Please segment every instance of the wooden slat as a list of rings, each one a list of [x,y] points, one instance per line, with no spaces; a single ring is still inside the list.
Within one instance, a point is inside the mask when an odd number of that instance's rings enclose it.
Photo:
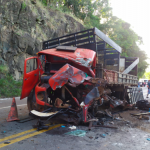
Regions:
[[[88,37],[93,35],[94,34],[87,33],[82,35],[78,35],[74,34],[76,35],[70,38],[63,39],[61,40],[60,38],[60,44],[64,44],[64,42],[75,41],[75,37],[76,39],[76,40],[80,41],[81,39],[79,38],[88,38]]]
[[[118,58],[120,56],[117,54],[108,54],[110,55],[105,55],[105,59],[111,59]]]
[[[105,52],[106,54],[111,53],[117,53],[118,55],[118,51],[116,50],[109,50],[111,51],[105,50]]]
[[[102,45],[97,45],[97,50],[102,50],[100,49],[104,50],[105,48],[105,44],[100,44]]]
[[[106,65],[114,65],[115,63],[115,61],[113,60],[107,60],[106,63]]]
[[[62,38],[71,36],[77,34],[75,35],[80,34],[81,34],[85,32],[89,32],[94,34],[93,31],[95,29],[90,29],[86,30],[74,33],[60,37],[58,38]],[[44,43],[53,41],[59,39],[57,38],[54,39],[46,41],[44,41]]]
[[[92,49],[90,50],[96,51],[96,47],[95,43],[87,43],[89,44],[85,44],[77,45],[78,48],[86,48],[84,49],[88,48],[86,49]]]

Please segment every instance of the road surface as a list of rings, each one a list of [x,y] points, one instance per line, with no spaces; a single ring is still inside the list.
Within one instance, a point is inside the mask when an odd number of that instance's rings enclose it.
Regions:
[[[0,102],[0,149],[5,150],[34,150],[38,149],[43,150],[91,150],[89,149],[96,150],[101,150],[99,149],[108,150],[130,150],[134,149],[139,150],[149,150],[150,145],[150,141],[147,140],[147,138],[150,138],[150,134],[137,128],[133,128],[126,122],[117,127],[119,129],[100,128],[93,128],[89,131],[87,126],[77,126],[77,129],[86,131],[86,135],[82,137],[68,135],[64,134],[72,130],[66,126],[61,128],[61,124],[53,125],[47,130],[43,130],[39,132],[32,128],[32,125],[36,124],[37,120],[31,120],[27,122],[21,123],[16,121],[12,122],[7,122],[6,119],[8,115],[12,101],[12,99],[1,99]],[[16,98],[19,119],[28,118],[29,114],[26,103],[26,99],[20,101],[19,98]],[[143,87],[144,98],[147,93],[147,88]],[[117,122],[113,121],[109,121],[111,126],[113,123],[115,127]],[[100,136],[105,133],[105,137]]]

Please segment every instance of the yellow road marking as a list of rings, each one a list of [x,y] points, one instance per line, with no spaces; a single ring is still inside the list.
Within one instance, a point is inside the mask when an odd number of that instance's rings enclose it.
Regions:
[[[34,128],[35,129],[31,129],[26,131],[20,132],[20,133],[9,136],[2,139],[0,139],[0,143],[1,142],[17,137],[28,133],[38,130]],[[46,124],[46,125],[50,125],[51,123],[50,124]]]
[[[8,142],[11,142],[8,144],[3,144],[5,143],[0,144],[0,148],[7,146],[20,141],[31,137],[45,132],[53,129],[61,126],[63,124],[60,124],[50,127],[47,129],[35,132],[21,137],[17,138]],[[32,130],[32,129],[31,128],[31,130]]]
[[[2,139],[0,139],[0,142],[14,138],[22,135],[27,133],[35,131],[37,129],[32,129],[22,132],[20,132],[20,133],[9,136]]]

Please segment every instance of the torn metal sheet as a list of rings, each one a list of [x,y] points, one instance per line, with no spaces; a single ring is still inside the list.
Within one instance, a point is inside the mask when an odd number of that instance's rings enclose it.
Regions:
[[[94,85],[95,84],[96,87],[100,86],[105,87],[105,86],[107,83],[107,81],[101,78],[92,78],[91,81]]]
[[[81,120],[82,119],[75,114],[72,114],[70,111],[70,114],[65,113],[57,115],[57,119],[63,120],[70,123],[74,123],[74,124],[78,125]]]
[[[120,106],[123,106],[124,105],[123,101],[119,100],[112,100],[111,98],[110,103],[112,107],[113,105],[112,109],[113,108]]]
[[[99,92],[98,87],[94,87],[86,96],[84,102],[86,105],[91,101],[96,98],[100,97],[100,96]]]
[[[63,101],[61,99],[57,98],[55,101],[55,105],[54,103],[55,107],[60,108],[68,108],[72,105],[67,104],[63,104]]]
[[[76,103],[79,108],[80,108],[80,106],[79,102],[72,94],[66,86],[65,88],[70,94]]]
[[[118,99],[115,99],[117,98],[112,96],[112,98],[107,95],[108,99],[109,97],[110,102],[110,106],[113,108],[120,106],[123,106],[124,108],[124,101],[122,101]]]
[[[64,58],[73,61],[71,62],[75,62],[82,65],[82,66],[86,66],[87,67],[91,66],[92,62],[93,62],[96,55],[96,52],[92,50],[86,49],[78,48],[74,51],[76,52],[72,52],[66,51],[68,52],[58,51],[57,49],[45,50],[39,52],[38,54],[40,55],[44,55],[44,54],[56,56]]]
[[[52,89],[55,90],[58,88],[60,88],[68,82],[68,83],[70,86],[75,87],[80,84],[82,84],[85,80],[89,80],[92,78],[90,77],[86,77],[84,72],[68,64],[67,64],[60,69],[49,79],[49,83]]]
[[[79,63],[83,66],[87,67],[91,67],[91,63],[89,63],[93,61],[92,60],[91,58],[81,58],[77,57],[75,61]]]

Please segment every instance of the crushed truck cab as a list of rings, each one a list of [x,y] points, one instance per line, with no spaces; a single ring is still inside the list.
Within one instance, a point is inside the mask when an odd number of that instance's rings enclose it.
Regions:
[[[43,50],[39,52],[36,57],[31,57],[26,59],[24,65],[24,74],[22,90],[21,99],[27,97],[27,103],[29,111],[33,114],[40,117],[51,117],[55,116],[68,122],[73,122],[77,124],[80,122],[88,122],[96,120],[97,117],[102,115],[101,107],[102,105],[106,106],[105,112],[109,117],[112,114],[108,111],[111,106],[112,109],[119,106],[123,107],[127,107],[127,104],[133,103],[132,99],[135,99],[131,95],[133,85],[135,91],[138,79],[135,75],[139,58],[128,58],[129,67],[125,66],[127,58],[123,57],[120,57],[121,47],[119,46],[98,29],[94,28],[58,38],[43,42]],[[106,44],[109,44],[110,48],[106,48]],[[48,111],[48,113],[43,113],[43,111]],[[96,41],[97,37],[101,40]],[[133,75],[132,72],[134,68],[135,70]],[[124,72],[132,74],[124,74]],[[120,67],[122,72],[119,72]]]
[[[74,47],[73,46],[73,50],[68,47],[64,46],[59,47],[52,49],[44,50],[38,53],[38,57],[33,57],[25,59],[24,70],[24,74],[22,92],[21,99],[28,97],[28,107],[30,111],[33,110],[43,111],[44,109],[49,107],[64,108],[71,108],[77,110],[81,108],[80,103],[84,100],[82,100],[85,95],[90,91],[85,89],[87,85],[94,87],[94,86],[91,80],[95,75],[96,57],[96,53],[92,50]]]

